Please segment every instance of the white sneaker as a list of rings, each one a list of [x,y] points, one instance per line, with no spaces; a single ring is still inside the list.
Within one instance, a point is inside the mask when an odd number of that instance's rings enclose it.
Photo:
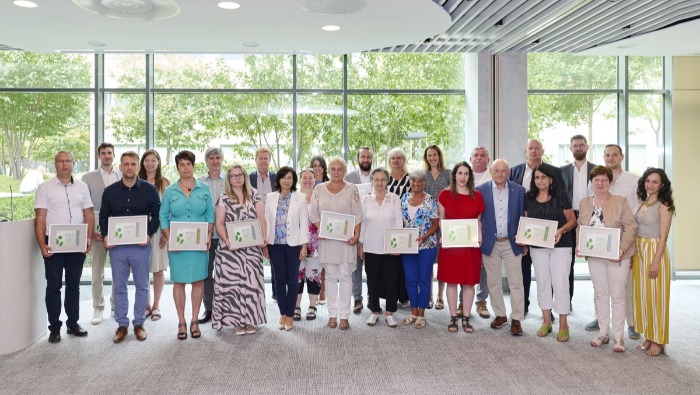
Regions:
[[[96,325],[100,324],[103,320],[103,311],[98,309],[96,309],[95,311],[94,309],[93,317],[91,321],[91,324]]]
[[[389,316],[385,316],[386,321],[388,326],[392,328],[396,328],[398,325],[398,324],[393,315],[387,315]]]
[[[380,314],[375,313],[371,313],[368,320],[367,321],[367,325],[369,326],[373,326],[377,323],[379,315]]]

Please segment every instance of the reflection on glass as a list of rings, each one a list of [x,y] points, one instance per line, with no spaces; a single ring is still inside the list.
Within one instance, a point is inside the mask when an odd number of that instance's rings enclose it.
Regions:
[[[304,55],[306,56],[297,55],[297,88],[302,89],[342,89],[343,81],[343,56],[339,55]]]
[[[628,85],[630,89],[663,89],[663,57],[645,57],[637,56],[628,58],[628,75],[629,83]]]
[[[617,83],[617,58],[612,56],[577,56],[572,54],[528,53],[528,89],[561,89],[565,90],[584,89],[616,89]]]
[[[142,54],[104,54],[104,77],[105,81],[104,83],[106,88],[129,88],[134,89],[141,88],[145,88],[146,84],[146,55]]]

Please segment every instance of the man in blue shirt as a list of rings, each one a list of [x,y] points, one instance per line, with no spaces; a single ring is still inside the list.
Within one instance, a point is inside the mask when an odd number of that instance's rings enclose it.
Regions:
[[[146,340],[147,334],[143,326],[145,318],[145,311],[148,301],[148,286],[151,249],[150,238],[159,228],[159,220],[160,200],[155,186],[138,178],[139,162],[139,155],[131,150],[121,154],[120,165],[122,179],[106,188],[102,196],[102,204],[99,221],[105,247],[109,250],[112,269],[115,305],[115,319],[119,325],[113,340],[116,344],[122,342],[126,336],[129,323],[128,316],[128,296],[127,283],[131,270],[135,285],[134,317],[133,321],[135,337],[141,341]],[[147,238],[145,243],[133,245],[112,245],[108,239],[108,222],[110,217],[139,216],[148,216]]]

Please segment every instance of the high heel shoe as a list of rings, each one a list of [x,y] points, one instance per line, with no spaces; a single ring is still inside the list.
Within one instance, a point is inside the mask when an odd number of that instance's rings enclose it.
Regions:
[[[282,315],[279,320],[278,325],[277,325],[279,330],[284,330],[285,328],[285,322],[286,316]]]
[[[662,354],[665,354],[665,345],[660,345],[660,348],[656,350],[653,350],[650,345],[650,348],[646,351],[646,355],[652,357],[658,356]]]
[[[622,339],[615,339],[614,342],[613,351],[619,353],[621,353],[625,351],[624,342],[624,340]]]
[[[610,339],[606,336],[600,336],[596,338],[592,340],[591,339],[590,345],[593,347],[599,347],[604,344],[608,344]]]

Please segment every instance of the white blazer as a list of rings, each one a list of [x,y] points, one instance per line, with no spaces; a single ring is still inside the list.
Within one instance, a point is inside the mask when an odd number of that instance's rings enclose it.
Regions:
[[[287,222],[286,237],[288,246],[298,246],[309,242],[309,232],[308,211],[306,198],[304,194],[299,192],[291,192],[291,199],[287,216]],[[265,208],[265,218],[267,226],[267,239],[269,244],[274,244],[274,240],[277,209],[280,195],[280,192],[272,192],[267,194]]]

